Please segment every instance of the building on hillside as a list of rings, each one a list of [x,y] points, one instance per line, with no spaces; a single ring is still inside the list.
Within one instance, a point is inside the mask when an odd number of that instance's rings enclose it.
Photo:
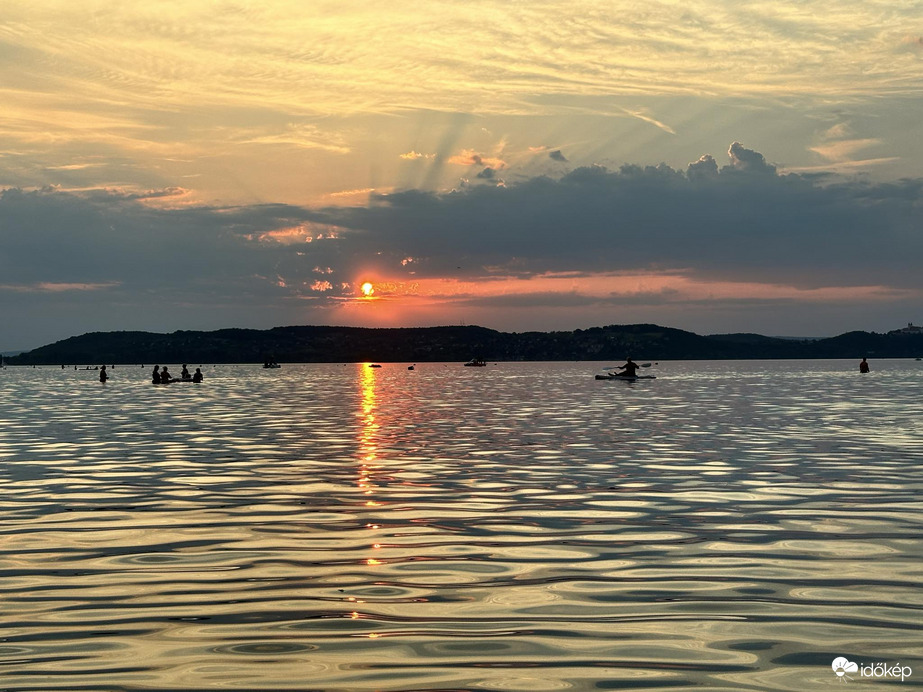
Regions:
[[[914,325],[913,323],[909,323],[906,327],[888,332],[888,334],[923,334],[923,327]]]

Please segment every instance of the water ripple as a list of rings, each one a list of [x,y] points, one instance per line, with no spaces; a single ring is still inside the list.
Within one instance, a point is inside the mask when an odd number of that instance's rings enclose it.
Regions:
[[[206,367],[202,386],[153,387],[141,367],[117,366],[104,386],[88,371],[11,367],[0,372],[0,660],[5,674],[0,689],[31,690],[359,690],[569,690],[703,687],[718,690],[823,690],[838,681],[829,664],[834,659],[901,662],[923,672],[923,601],[919,589],[923,501],[923,370],[916,362],[882,361],[874,378],[858,378],[852,362],[658,363],[658,380],[635,383],[594,381],[594,364],[499,364],[476,370],[451,364],[298,366],[269,371],[250,366]]]

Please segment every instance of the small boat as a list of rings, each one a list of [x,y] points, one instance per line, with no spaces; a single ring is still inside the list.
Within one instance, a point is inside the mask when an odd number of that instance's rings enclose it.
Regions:
[[[273,362],[271,363],[264,363],[263,368],[266,369],[272,369],[281,368],[281,365],[277,363]]]
[[[464,366],[469,367],[484,367],[488,364],[483,360],[478,358],[474,358],[465,363],[464,362]]]
[[[374,368],[379,368],[383,367],[379,364],[372,363],[374,364],[369,364],[369,366],[367,367]]]

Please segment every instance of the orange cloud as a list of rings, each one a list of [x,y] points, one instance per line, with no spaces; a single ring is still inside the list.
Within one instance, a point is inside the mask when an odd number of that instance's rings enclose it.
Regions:
[[[246,236],[248,240],[256,240],[260,242],[273,242],[285,245],[308,243],[326,238],[337,238],[339,229],[333,226],[322,224],[301,223],[295,226],[281,228],[258,234],[253,234]]]
[[[634,299],[646,296],[668,297],[671,302],[730,299],[795,300],[833,302],[892,300],[898,295],[909,296],[912,292],[877,285],[810,288],[802,288],[790,285],[749,282],[702,280],[675,273],[582,274],[567,272],[563,273],[549,273],[528,279],[502,277],[490,280],[465,280],[434,278],[416,280],[412,282],[375,280],[376,290],[393,298],[410,298],[423,301],[450,302],[463,299],[540,294],[565,294],[610,302],[614,299]]]
[[[480,166],[496,169],[506,168],[506,162],[498,158],[486,156],[479,154],[473,150],[465,149],[458,154],[449,158],[448,162],[452,164],[466,166]]]
[[[415,151],[411,151],[400,155],[401,159],[409,160],[426,159],[431,159],[435,158],[435,154],[427,154],[419,153]]]

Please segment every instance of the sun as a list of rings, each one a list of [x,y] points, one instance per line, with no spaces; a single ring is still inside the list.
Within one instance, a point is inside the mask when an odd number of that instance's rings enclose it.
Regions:
[[[364,282],[361,287],[361,290],[364,296],[369,297],[374,293],[374,288],[373,284],[369,282]]]

